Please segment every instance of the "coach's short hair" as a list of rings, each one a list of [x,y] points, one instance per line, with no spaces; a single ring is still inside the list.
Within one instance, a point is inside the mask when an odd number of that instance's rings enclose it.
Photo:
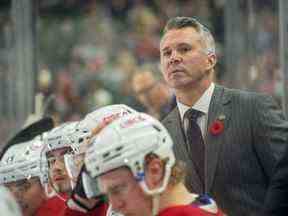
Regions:
[[[164,29],[164,36],[169,30],[176,29],[180,29],[188,27],[191,27],[195,29],[200,35],[205,48],[205,50],[208,54],[209,53],[215,54],[216,52],[215,46],[215,42],[213,37],[211,33],[207,27],[206,27],[194,18],[190,17],[175,17],[170,19],[169,19]]]

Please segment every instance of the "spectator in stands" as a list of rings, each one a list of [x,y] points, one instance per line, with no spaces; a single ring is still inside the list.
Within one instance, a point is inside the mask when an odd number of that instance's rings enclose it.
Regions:
[[[132,79],[132,88],[136,97],[139,101],[141,103],[146,107],[148,113],[153,116],[159,119],[163,119],[174,107],[176,104],[175,98],[171,91],[165,83],[161,81],[156,78],[152,71],[146,70],[142,71],[140,70],[135,73]]]

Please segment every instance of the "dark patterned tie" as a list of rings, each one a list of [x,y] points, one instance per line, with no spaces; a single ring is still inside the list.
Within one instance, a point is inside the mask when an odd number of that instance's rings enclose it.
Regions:
[[[202,183],[203,188],[201,189],[204,189],[204,175],[205,147],[203,139],[201,130],[198,124],[197,123],[197,119],[204,114],[200,111],[191,108],[185,113],[184,118],[188,120],[188,126],[186,132],[186,139],[187,149],[191,158]]]

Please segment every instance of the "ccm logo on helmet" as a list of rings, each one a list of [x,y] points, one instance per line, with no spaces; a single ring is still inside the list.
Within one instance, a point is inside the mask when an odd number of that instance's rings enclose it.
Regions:
[[[129,113],[127,112],[122,112],[118,113],[112,114],[103,118],[103,121],[106,122],[110,122],[118,118],[127,114]]]
[[[139,122],[141,122],[145,120],[146,119],[141,116],[137,116],[134,118],[128,119],[128,120],[124,122],[119,126],[122,128],[127,128]]]

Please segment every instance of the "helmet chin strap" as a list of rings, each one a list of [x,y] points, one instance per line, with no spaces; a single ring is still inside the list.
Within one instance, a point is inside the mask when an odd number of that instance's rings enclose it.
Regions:
[[[76,185],[74,181],[71,179],[70,180],[70,184],[72,191],[74,189]]]
[[[45,193],[48,198],[50,198],[56,195],[56,194],[55,190],[51,187],[49,188],[48,184],[45,184],[44,187]]]
[[[162,195],[159,193],[154,195],[153,194],[152,201],[152,216],[157,216],[159,212],[160,196]]]
[[[47,196],[50,198],[54,196],[56,196],[61,200],[65,202],[66,202],[66,199],[59,194],[59,191],[56,186],[52,183],[51,185],[50,183],[50,189],[47,183],[45,189],[45,191]],[[49,178],[50,180],[50,177]],[[71,185],[70,186],[71,188]]]
[[[64,202],[66,202],[66,199],[56,192],[56,194],[55,194],[58,198]]]
[[[48,197],[49,198],[56,196],[61,200],[64,202],[66,201],[64,197],[63,197],[59,194],[58,194],[57,190],[54,185],[50,186],[50,189],[48,185],[48,183],[45,187],[45,190],[46,194]]]

